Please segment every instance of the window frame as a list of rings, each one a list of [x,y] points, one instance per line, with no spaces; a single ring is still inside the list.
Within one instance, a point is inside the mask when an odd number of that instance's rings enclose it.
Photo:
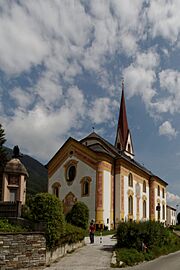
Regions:
[[[133,216],[133,196],[131,195],[129,195],[128,200],[128,212],[129,216]]]
[[[143,200],[143,219],[146,219],[147,217],[147,207],[146,200]]]
[[[129,187],[133,187],[133,177],[132,173],[129,173],[128,178],[128,185]]]
[[[143,192],[146,193],[146,181],[144,179],[143,184]]]
[[[80,184],[81,182],[81,197],[86,197],[90,196],[91,186],[90,184],[92,180],[91,177],[87,176],[85,176],[81,179]],[[86,189],[85,184],[88,184],[88,191],[86,194],[85,189]]]

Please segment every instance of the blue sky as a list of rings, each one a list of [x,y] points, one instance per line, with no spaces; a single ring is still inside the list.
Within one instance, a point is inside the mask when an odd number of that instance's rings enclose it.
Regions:
[[[70,0],[21,0],[17,1],[1,0],[0,7],[0,120],[6,132],[7,146],[11,147],[18,144],[22,152],[29,154],[44,163],[48,161],[69,136],[79,139],[91,132],[94,125],[95,131],[114,144],[121,91],[121,81],[123,76],[125,83],[125,93],[129,126],[131,130],[135,149],[136,159],[160,177],[169,183],[168,201],[173,205],[180,204],[180,187],[179,182],[180,166],[180,74],[180,21],[179,16],[180,0],[91,0],[74,1]]]

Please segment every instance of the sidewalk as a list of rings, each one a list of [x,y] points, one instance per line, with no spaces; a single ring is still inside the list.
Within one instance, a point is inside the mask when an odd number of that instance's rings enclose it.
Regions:
[[[108,270],[110,269],[110,265],[112,254],[112,249],[113,247],[116,243],[116,239],[111,239],[112,236],[103,236],[102,239],[102,243],[100,243],[100,237],[95,236],[95,243],[90,245],[89,241],[89,237],[86,237],[85,240],[86,246],[83,247],[75,251],[71,254],[68,254],[64,257],[59,260],[59,262],[53,264],[49,267],[47,267],[43,270]]]

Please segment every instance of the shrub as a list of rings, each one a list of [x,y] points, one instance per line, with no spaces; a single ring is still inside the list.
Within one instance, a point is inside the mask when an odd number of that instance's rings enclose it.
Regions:
[[[125,265],[133,265],[135,261],[137,264],[141,260],[143,255],[145,260],[150,260],[160,256],[166,254],[173,252],[180,249],[180,239],[168,228],[166,228],[160,223],[152,221],[140,223],[130,222],[124,223],[120,223],[117,229],[117,243],[116,250],[117,258],[125,263]],[[146,252],[142,252],[142,243],[146,244],[147,248]],[[131,254],[134,253],[134,256]]]
[[[8,220],[4,219],[0,219],[0,232],[25,232],[26,230],[20,226],[18,225],[14,225],[10,224]]]
[[[157,222],[151,221],[146,221],[148,222],[136,223],[134,222],[120,223],[117,229],[117,246],[123,248],[123,247],[128,248],[135,248],[140,251],[142,248],[142,243],[145,243],[147,247],[151,249],[155,246],[161,247],[165,245],[169,245],[173,244],[175,240],[174,236],[171,231],[167,228],[164,227],[163,224]]]
[[[84,229],[80,228],[68,223],[66,223],[65,230],[64,234],[60,240],[59,238],[58,244],[62,244],[69,243],[67,244],[76,243],[83,240],[86,235],[86,231]]]
[[[72,224],[78,227],[80,227],[84,229],[87,229],[88,225],[89,215],[89,210],[87,206],[82,202],[76,202],[78,203],[74,204],[71,210],[66,216],[66,220],[67,222]]]
[[[137,250],[132,248],[130,249],[122,248],[124,249],[119,249],[116,253],[117,264],[119,264],[121,260],[123,263],[122,267],[127,266],[131,266],[138,263],[142,261],[144,261],[144,254],[142,252],[138,252]]]
[[[47,245],[50,249],[51,248],[56,245],[56,244],[65,231],[65,223],[64,216],[62,208],[62,204],[60,200],[55,196],[47,193],[40,193],[36,195],[31,203],[30,208],[32,219],[37,222],[38,221],[45,222],[45,234]]]

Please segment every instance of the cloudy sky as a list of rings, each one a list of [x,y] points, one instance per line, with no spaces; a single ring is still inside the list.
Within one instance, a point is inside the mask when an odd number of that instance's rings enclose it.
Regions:
[[[114,144],[121,91],[121,81],[124,77],[127,113],[137,160],[163,179],[169,183],[168,199],[173,204],[180,203],[180,84],[180,0],[174,0],[72,0],[0,0],[0,121],[5,129],[7,141],[6,145],[12,147],[18,144],[22,152],[29,154],[45,164],[59,148],[69,136],[79,139],[91,132],[94,125],[96,132]]]

